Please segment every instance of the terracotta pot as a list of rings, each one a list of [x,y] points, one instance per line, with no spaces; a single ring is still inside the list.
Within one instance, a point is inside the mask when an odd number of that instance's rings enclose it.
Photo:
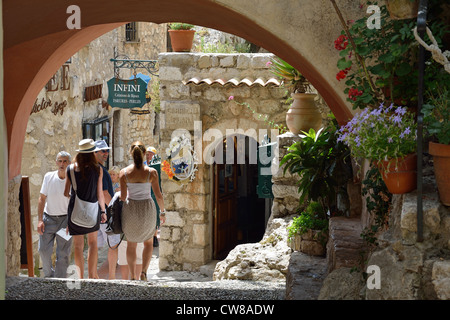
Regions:
[[[417,17],[418,13],[418,6],[419,2],[418,0],[414,1],[408,0],[387,0],[386,4],[391,18],[396,20],[409,19]]]
[[[411,192],[417,188],[417,155],[414,153],[398,159],[394,159],[387,161],[383,161],[382,165],[379,165],[378,167],[384,181],[390,193],[395,194],[402,194]]]
[[[429,142],[429,152],[433,157],[435,176],[439,193],[439,196],[442,203],[447,206],[450,206],[450,145],[441,144],[432,142]]]
[[[308,132],[311,127],[317,132],[322,126],[322,117],[320,112],[315,104],[314,100],[317,94],[298,93],[294,93],[292,96],[294,100],[290,108],[286,114],[286,124],[289,130],[294,134],[298,134],[302,131]]]
[[[167,31],[169,32],[172,48],[174,52],[189,52],[192,48],[195,31],[196,30],[171,30]]]

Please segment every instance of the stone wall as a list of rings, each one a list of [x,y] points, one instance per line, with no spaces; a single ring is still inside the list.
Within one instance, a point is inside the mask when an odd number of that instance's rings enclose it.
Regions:
[[[258,77],[267,80],[273,76],[267,64],[273,54],[213,54],[191,53],[166,53],[160,55],[161,143],[162,157],[165,158],[164,151],[168,146],[174,132],[183,129],[190,134],[199,159],[198,171],[194,182],[183,184],[170,180],[163,172],[162,177],[162,185],[167,213],[167,222],[161,227],[160,260],[160,268],[169,270],[194,270],[212,259],[212,185],[213,179],[212,166],[203,161],[227,134],[239,134],[249,135],[251,131],[267,133],[273,142],[278,140],[277,136],[271,135],[270,126],[262,119],[266,118],[280,124],[285,124],[285,114],[289,106],[286,102],[286,88],[255,85],[209,84],[200,80],[205,79],[213,80],[220,79],[225,82],[231,79],[241,80],[247,78],[253,81]],[[277,216],[288,215],[299,201],[295,199],[296,190],[285,203],[280,204],[288,186],[275,189]],[[216,128],[220,133],[220,137],[202,141],[205,132]],[[318,101],[325,115],[327,108],[318,96]],[[196,78],[200,84],[187,83],[192,78]],[[261,135],[255,138],[259,142],[263,139]],[[247,108],[243,103],[247,103],[251,109]],[[289,186],[291,191],[297,187]]]
[[[402,195],[393,195],[392,207],[389,218],[389,229],[382,232],[378,235],[378,246],[369,254],[366,266],[375,266],[379,267],[380,288],[369,288],[361,273],[357,272],[351,273],[351,267],[345,267],[333,270],[325,280],[320,294],[319,299],[357,299],[376,300],[380,299],[421,300],[450,299],[450,209],[442,205],[439,200],[435,182],[433,176],[424,176],[423,211],[424,238],[422,242],[417,242],[417,191]],[[342,279],[346,279],[346,285],[342,287]]]
[[[125,42],[125,26],[120,27],[91,42],[71,57],[70,61],[65,64],[68,68],[67,82],[71,85],[69,89],[62,88],[63,68],[56,73],[55,92],[43,87],[36,99],[34,111],[29,117],[23,150],[21,175],[30,177],[30,198],[32,222],[32,237],[35,266],[39,261],[39,254],[37,249],[38,235],[36,231],[37,219],[37,205],[41,186],[45,173],[56,169],[55,160],[58,152],[64,150],[75,156],[79,141],[83,138],[82,123],[102,118],[108,119],[110,126],[109,137],[110,145],[113,149],[109,158],[109,165],[125,166],[129,164],[128,148],[133,141],[140,140],[147,144],[154,144],[158,147],[159,139],[155,138],[154,131],[156,114],[152,111],[148,114],[141,115],[131,114],[129,110],[112,108],[106,104],[108,94],[107,81],[114,76],[113,64],[110,60],[117,53],[126,55],[131,59],[156,60],[159,53],[166,50],[166,24],[137,23],[141,41],[133,43]],[[20,176],[9,182],[8,205],[7,274],[18,275],[20,268],[20,230],[19,200]],[[90,101],[84,101],[84,87],[102,84],[101,98]],[[126,79],[133,74],[132,70],[120,69],[120,77]],[[148,103],[143,109],[151,109]],[[145,70],[136,70],[146,74]],[[57,105],[61,107],[59,110],[55,109]]]

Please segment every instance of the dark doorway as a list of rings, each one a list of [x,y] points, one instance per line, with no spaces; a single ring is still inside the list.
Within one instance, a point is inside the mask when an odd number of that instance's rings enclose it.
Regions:
[[[256,148],[251,148],[250,137],[245,137],[245,144],[244,151],[237,141],[239,137],[235,136],[223,140],[223,163],[215,163],[213,168],[214,180],[213,232],[213,255],[214,259],[220,260],[224,259],[233,248],[239,244],[258,242],[262,239],[265,229],[265,219],[266,203],[265,199],[260,199],[257,194],[258,174],[258,165],[253,158],[250,152],[256,152]],[[227,148],[233,148],[233,161],[226,161]],[[253,140],[255,147],[257,143]]]

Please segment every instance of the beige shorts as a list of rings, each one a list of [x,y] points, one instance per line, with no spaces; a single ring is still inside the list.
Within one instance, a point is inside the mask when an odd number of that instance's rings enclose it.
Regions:
[[[118,264],[121,265],[127,265],[126,251],[127,247],[127,241],[123,240],[120,244],[118,250]],[[143,243],[139,243],[137,244],[136,253],[136,264],[138,265],[142,264],[142,256],[144,247]]]

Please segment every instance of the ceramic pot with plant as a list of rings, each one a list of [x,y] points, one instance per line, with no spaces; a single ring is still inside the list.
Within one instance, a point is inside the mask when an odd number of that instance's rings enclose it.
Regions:
[[[378,108],[374,109],[366,108],[354,116],[355,117],[339,130],[339,136],[338,140],[343,142],[348,145],[354,158],[362,158],[367,159],[373,163],[378,167],[383,178],[390,193],[397,194],[401,194],[410,192],[416,189],[417,185],[416,173],[417,169],[417,163],[414,159],[416,152],[416,145],[417,125],[414,114],[408,111],[406,107],[395,107],[392,103],[388,108],[381,104]],[[406,166],[405,161],[412,166]]]
[[[168,30],[171,42],[173,52],[189,52],[192,48],[194,36],[195,34],[194,25],[185,23],[180,23],[169,23],[169,30]]]
[[[289,109],[286,114],[286,125],[291,133],[298,134],[303,131],[307,131],[311,128],[317,131],[322,127],[322,116],[315,103],[316,94],[308,93],[310,91],[310,87],[309,83],[302,74],[288,63],[280,58],[274,57],[270,63],[270,67],[273,74],[282,79],[285,86],[293,91],[292,95],[293,101]]]
[[[424,117],[425,128],[433,140],[429,142],[429,152],[433,157],[434,170],[440,199],[445,206],[450,206],[450,92],[447,86],[437,86],[433,93],[429,93],[428,103],[423,105],[422,110]]]

